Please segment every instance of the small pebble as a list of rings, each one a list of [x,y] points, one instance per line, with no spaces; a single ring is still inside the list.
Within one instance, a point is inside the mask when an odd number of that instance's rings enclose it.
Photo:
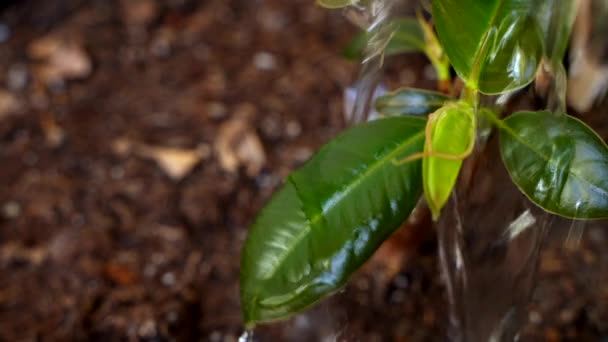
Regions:
[[[256,177],[256,183],[259,188],[270,189],[274,188],[275,187],[280,183],[281,179],[278,177],[272,174],[266,173],[262,173]]]
[[[209,336],[209,341],[212,342],[220,342],[222,339],[222,334],[218,331],[213,331]]]
[[[169,57],[172,51],[173,39],[173,33],[168,30],[161,30],[153,40],[150,46],[150,53],[156,57],[163,58]]]
[[[15,219],[20,215],[21,211],[21,207],[19,203],[14,201],[9,201],[3,206],[2,211],[3,215],[5,218],[10,220]]]
[[[569,324],[573,322],[575,318],[575,314],[576,315],[574,311],[569,309],[563,309],[559,314],[560,321],[565,324]]]
[[[29,79],[29,75],[28,70],[26,66],[22,64],[15,64],[10,66],[7,72],[7,86],[10,90],[14,91],[18,91],[23,90],[27,86]]]
[[[271,32],[278,32],[282,30],[288,23],[288,19],[285,14],[279,11],[271,10],[267,9],[263,9],[258,12],[257,18],[260,25],[264,30]]]
[[[435,69],[432,65],[428,64],[424,69],[424,75],[425,79],[432,80],[436,80],[437,78],[437,74]]]
[[[157,267],[153,264],[149,264],[145,266],[143,272],[145,277],[151,278],[155,276],[157,272]]]
[[[410,283],[410,282],[407,276],[400,274],[395,278],[394,283],[397,288],[404,289],[408,287]]]
[[[279,118],[274,115],[268,115],[263,117],[261,121],[260,126],[262,132],[265,137],[269,139],[277,139],[281,137],[281,127]]]
[[[212,119],[217,120],[221,119],[225,117],[227,113],[227,109],[225,105],[223,103],[219,102],[209,102],[206,107],[208,116]]]
[[[301,329],[306,329],[310,328],[310,318],[306,315],[297,315],[295,319],[295,324],[296,328]]]
[[[175,311],[170,311],[170,312],[166,314],[166,318],[169,323],[173,323],[177,322],[179,318],[179,314]]]
[[[125,171],[123,167],[121,166],[115,166],[111,168],[110,173],[110,177],[115,180],[119,180],[125,177]]]
[[[299,163],[302,162],[306,161],[312,156],[313,152],[313,151],[308,148],[304,147],[303,147],[296,149],[293,154],[293,157],[295,161]]]
[[[529,322],[533,324],[539,324],[542,322],[542,318],[541,314],[537,311],[530,311],[529,314]]]
[[[152,320],[147,320],[139,327],[138,332],[139,336],[148,338],[152,337],[156,335],[156,325],[154,321]]]
[[[298,137],[301,133],[302,132],[302,128],[300,124],[297,120],[292,120],[287,123],[286,128],[286,133],[289,138],[294,138]]]
[[[276,68],[276,61],[275,56],[267,52],[259,52],[254,55],[254,65],[255,65],[257,69],[265,71],[270,71]]]
[[[165,286],[170,287],[174,286],[176,282],[176,278],[175,274],[171,272],[166,272],[168,273],[164,273],[161,279],[162,284]]]

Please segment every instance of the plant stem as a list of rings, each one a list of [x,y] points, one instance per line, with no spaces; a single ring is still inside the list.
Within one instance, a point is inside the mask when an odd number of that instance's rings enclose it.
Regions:
[[[471,105],[474,109],[477,113],[477,111],[479,107],[479,93],[478,91],[467,86],[465,86],[463,90],[461,95],[461,99],[465,101]]]

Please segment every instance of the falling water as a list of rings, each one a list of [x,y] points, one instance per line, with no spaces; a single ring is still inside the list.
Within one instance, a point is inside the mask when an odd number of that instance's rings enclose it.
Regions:
[[[514,341],[525,316],[525,307],[529,300],[536,280],[537,268],[541,247],[545,237],[548,215],[529,202],[509,180],[507,172],[498,160],[497,141],[495,135],[485,144],[479,144],[474,154],[464,162],[462,172],[451,199],[443,211],[437,228],[441,270],[445,280],[450,307],[450,340],[459,342],[496,341]]]
[[[363,4],[359,3],[350,7],[345,10],[345,15],[359,26],[367,31],[368,35],[368,43],[365,49],[356,89],[356,96],[350,117],[350,123],[356,123],[365,121],[368,117],[371,107],[374,94],[379,81],[384,60],[384,56],[383,52],[393,33],[388,21],[395,9],[396,0],[371,0]]]

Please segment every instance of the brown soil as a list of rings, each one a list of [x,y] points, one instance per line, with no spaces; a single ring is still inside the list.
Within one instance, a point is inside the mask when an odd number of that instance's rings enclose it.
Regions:
[[[338,52],[355,30],[339,13],[316,8],[311,0],[111,0],[25,0],[6,2],[0,14],[0,162],[0,330],[0,341],[235,341],[242,331],[239,308],[238,281],[240,248],[254,216],[288,172],[304,162],[313,151],[343,128],[342,89],[352,83],[358,66],[341,58]],[[344,291],[308,312],[289,321],[261,328],[255,334],[260,341],[441,341],[446,319],[444,295],[437,269],[436,246],[431,235],[402,248],[388,247],[355,276]],[[608,335],[607,235],[600,222],[589,228],[576,248],[563,248],[569,222],[561,222],[542,259],[541,281],[524,336],[529,340],[597,340]],[[423,57],[415,55],[398,58],[388,73],[393,88],[397,82],[429,88],[434,82],[425,77]]]

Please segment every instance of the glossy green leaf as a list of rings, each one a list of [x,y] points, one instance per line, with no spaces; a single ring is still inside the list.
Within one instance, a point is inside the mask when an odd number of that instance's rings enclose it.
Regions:
[[[377,120],[352,128],[325,146],[304,166],[290,175],[288,183],[277,193],[260,213],[250,231],[242,253],[241,270],[241,300],[244,320],[249,327],[261,322],[285,318],[307,307],[343,286],[348,278],[410,214],[422,193],[420,161],[395,166],[392,161],[400,156],[420,153],[423,147],[425,119],[414,117],[394,117]]]
[[[509,117],[499,124],[501,132],[500,145],[503,161],[514,182],[530,200],[545,210],[568,218],[585,219],[608,218],[608,148],[592,129],[579,120],[564,114],[544,112],[519,112]]]
[[[544,39],[544,50],[545,54],[552,63],[561,63],[565,55],[571,34],[577,11],[577,5],[575,0],[534,0],[537,6],[534,11],[541,27]]]
[[[341,8],[356,4],[360,1],[358,0],[317,0],[317,3],[321,6],[327,8],[334,9]]]
[[[423,162],[423,181],[425,197],[435,220],[439,217],[440,211],[447,202],[458,177],[464,158],[470,154],[474,146],[476,130],[476,123],[475,116],[470,106],[464,103],[449,103],[429,116],[429,131],[431,135],[430,141],[426,142],[424,152],[431,155],[425,156]]]
[[[534,1],[530,0],[433,0],[433,15],[439,39],[455,70],[471,89],[475,89],[487,94],[498,94],[520,88],[531,82],[539,65],[543,50],[543,42],[540,29],[536,19],[533,15]]]
[[[417,20],[413,18],[398,18],[392,20],[389,24],[389,28],[393,33],[385,49],[385,55],[387,56],[410,52],[423,52],[425,48],[424,34]],[[343,54],[346,58],[353,59],[358,59],[362,57],[371,34],[367,32],[359,32],[344,49]]]
[[[419,89],[407,88],[402,88],[380,97],[376,100],[375,105],[376,110],[380,115],[387,116],[416,115],[427,115],[437,110],[450,100],[450,97],[444,94],[436,92]]]

